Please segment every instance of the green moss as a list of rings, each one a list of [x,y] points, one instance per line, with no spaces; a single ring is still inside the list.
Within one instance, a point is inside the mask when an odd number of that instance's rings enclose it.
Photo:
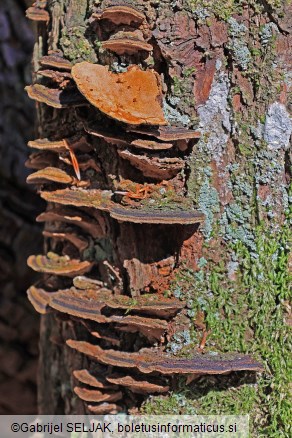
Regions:
[[[223,20],[227,20],[233,13],[240,12],[241,8],[240,1],[234,0],[228,0],[224,2],[219,2],[215,0],[188,0],[189,5],[191,9],[199,18],[204,16],[207,17],[210,15],[213,15]],[[205,11],[204,15],[201,14]]]
[[[186,389],[183,395],[190,398],[190,402],[197,413],[236,414],[250,413],[255,436],[272,437],[288,437],[290,432],[289,419],[291,408],[291,398],[289,402],[289,383],[292,372],[291,345],[291,330],[285,321],[288,316],[289,284],[291,287],[291,276],[288,272],[288,253],[292,238],[288,217],[286,224],[275,234],[262,225],[257,226],[254,231],[255,250],[252,255],[248,246],[241,242],[232,245],[230,249],[233,253],[233,258],[237,260],[237,280],[229,280],[228,275],[228,265],[223,261],[216,265],[210,263],[201,265],[201,270],[197,273],[182,266],[171,286],[172,292],[187,300],[188,304],[195,315],[198,310],[204,311],[206,323],[211,332],[207,342],[207,349],[225,352],[236,351],[251,354],[265,365],[265,371],[256,384],[250,385],[243,383],[235,389],[227,385],[219,390],[212,386],[212,379],[204,378],[205,392],[203,396],[200,384],[195,384],[190,394]],[[165,403],[173,407],[173,394]],[[192,403],[195,396],[197,403]]]
[[[60,44],[66,58],[73,62],[79,62],[83,60],[90,62],[96,62],[97,58],[94,50],[93,45],[85,36],[86,29],[82,26],[77,26],[69,29],[63,28],[62,32],[62,36],[60,40]]]

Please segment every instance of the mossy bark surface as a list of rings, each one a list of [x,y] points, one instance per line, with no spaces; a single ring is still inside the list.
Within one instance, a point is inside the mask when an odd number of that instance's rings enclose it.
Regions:
[[[177,413],[251,414],[253,436],[288,436],[289,411],[288,382],[291,371],[290,339],[291,313],[289,302],[288,248],[292,238],[289,223],[290,168],[289,143],[292,127],[288,112],[291,86],[291,58],[289,54],[291,3],[272,1],[231,1],[226,3],[197,1],[141,1],[131,3],[146,15],[154,48],[152,57],[135,59],[142,69],[153,68],[160,74],[163,82],[165,116],[171,124],[200,130],[203,136],[184,155],[185,169],[175,181],[182,195],[204,213],[205,221],[200,228],[184,229],[179,226],[172,228],[171,233],[150,226],[116,225],[112,221],[106,222],[109,238],[96,244],[88,256],[94,254],[100,263],[106,258],[118,273],[115,278],[105,270],[100,273],[115,288],[120,281],[126,292],[135,296],[142,291],[168,293],[187,301],[187,324],[169,340],[168,350],[178,355],[188,355],[200,342],[201,332],[197,330],[200,318],[209,332],[205,349],[210,351],[251,353],[265,365],[265,372],[256,378],[242,373],[224,377],[201,377],[188,387],[182,379],[169,396],[151,397],[140,406],[141,412],[156,414]],[[59,0],[47,2],[51,20],[48,26],[40,25],[34,63],[49,50],[60,49],[73,64],[84,60],[109,65],[113,71],[122,71],[127,65],[127,60],[100,49],[101,44],[89,20],[94,7],[104,8],[117,3],[107,0],[95,2]],[[41,343],[40,408],[42,413],[80,413],[84,408],[72,393],[71,371],[81,361],[80,356],[65,349],[63,343],[75,329],[65,321],[55,322],[52,316],[43,318]],[[65,137],[83,129],[75,112],[70,110],[53,110],[41,105],[39,111],[40,135]],[[124,178],[130,171],[117,156],[114,148],[105,148],[93,140],[96,149],[98,162],[103,168],[104,184],[114,186],[113,175]],[[139,183],[144,183],[142,175],[134,172],[130,175]],[[50,345],[52,332],[55,343]],[[156,263],[167,260],[166,265]]]

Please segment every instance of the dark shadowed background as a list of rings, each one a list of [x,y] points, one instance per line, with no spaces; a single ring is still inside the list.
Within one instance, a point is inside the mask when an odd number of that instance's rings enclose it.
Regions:
[[[0,302],[0,414],[28,414],[36,412],[36,384],[38,345],[38,331],[39,319],[26,297],[26,288],[35,281],[35,276],[26,265],[26,258],[34,251],[39,251],[41,247],[41,231],[35,224],[35,217],[41,208],[40,201],[33,191],[25,182],[29,170],[24,167],[28,152],[26,142],[34,137],[34,104],[28,99],[23,87],[30,82],[30,60],[32,55],[34,39],[33,28],[25,17],[25,9],[32,2],[21,0],[1,0],[0,5],[0,157]]]

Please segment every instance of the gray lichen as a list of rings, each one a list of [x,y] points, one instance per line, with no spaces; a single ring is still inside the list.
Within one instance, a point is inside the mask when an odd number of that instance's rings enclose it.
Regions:
[[[205,104],[198,107],[199,125],[201,132],[207,136],[206,147],[207,150],[213,159],[217,162],[219,162],[228,139],[228,134],[231,130],[230,115],[228,102],[229,82],[227,75],[224,73],[218,73],[213,82],[208,100]]]
[[[228,29],[231,40],[228,45],[228,47],[232,53],[234,60],[243,70],[247,70],[250,62],[252,58],[250,51],[244,39],[248,31],[247,27],[243,23],[239,23],[231,16],[228,21],[229,29]]]
[[[292,123],[289,114],[286,109],[284,105],[276,102],[270,106],[268,110],[264,127],[264,139],[267,143],[269,149],[287,149],[292,130]]]
[[[205,178],[199,192],[198,203],[200,210],[204,213],[205,217],[205,221],[202,227],[202,233],[208,241],[211,237],[214,219],[214,214],[220,212],[220,208],[219,197],[218,193],[216,189],[210,185],[210,178],[212,174],[211,170],[208,166],[204,171],[205,175]]]
[[[171,97],[169,100],[169,104],[164,98],[163,103],[163,109],[165,117],[170,124],[189,126],[191,122],[189,117],[185,114],[182,114],[177,110],[176,105],[180,103],[180,98],[176,97]]]
[[[267,46],[270,42],[274,34],[274,33],[278,32],[278,28],[275,23],[271,22],[269,22],[263,26],[260,33],[260,37],[261,43],[263,47]]]

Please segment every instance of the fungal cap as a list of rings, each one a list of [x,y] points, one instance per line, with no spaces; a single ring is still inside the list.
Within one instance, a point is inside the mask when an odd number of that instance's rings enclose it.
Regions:
[[[125,123],[136,125],[142,124],[159,125],[166,125],[167,123],[164,117],[162,107],[160,103],[161,99],[161,87],[159,77],[156,73],[150,70],[146,71],[142,71],[136,66],[130,68],[124,73],[113,73],[109,71],[107,67],[101,65],[82,62],[74,65],[72,69],[72,75],[80,91],[91,104],[110,117]]]
[[[127,54],[131,55],[141,51],[147,52],[151,52],[153,49],[152,45],[145,42],[137,38],[112,38],[108,40],[103,42],[102,43],[102,48],[109,50],[119,55]]]
[[[124,24],[129,25],[133,23],[141,24],[145,19],[145,15],[141,12],[134,8],[129,6],[117,5],[119,6],[112,6],[107,8],[100,13],[93,13],[92,17],[100,20],[106,19],[117,25]]]

